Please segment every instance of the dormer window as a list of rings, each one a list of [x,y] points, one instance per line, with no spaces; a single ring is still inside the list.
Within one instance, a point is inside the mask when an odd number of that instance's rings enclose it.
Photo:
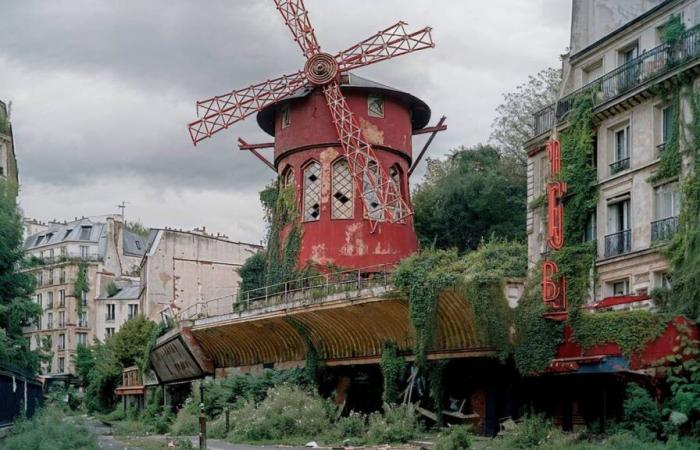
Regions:
[[[368,115],[371,117],[375,117],[384,118],[384,96],[370,94],[368,97]]]
[[[40,245],[43,241],[44,239],[44,235],[40,235],[37,239],[35,244],[36,246]]]
[[[90,238],[91,233],[92,229],[92,226],[81,226],[79,240],[89,240]]]
[[[141,251],[142,247],[141,241],[137,240],[136,239],[135,244],[136,248]]]
[[[66,240],[68,238],[72,231],[72,229],[68,229],[68,231],[67,229],[63,238],[63,240]]]
[[[281,127],[284,128],[288,128],[291,124],[291,116],[290,107],[288,103],[281,107]]]

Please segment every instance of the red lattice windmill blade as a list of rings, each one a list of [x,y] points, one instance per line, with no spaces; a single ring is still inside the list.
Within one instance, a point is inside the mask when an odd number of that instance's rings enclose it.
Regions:
[[[294,74],[286,75],[222,95],[198,102],[197,104],[198,116],[202,110],[204,117],[188,124],[191,139],[195,145],[202,140],[210,137],[215,133],[224,129],[252,114],[259,111],[266,106],[283,99],[307,84],[306,75],[300,71]]]
[[[302,0],[275,0],[275,4],[282,15],[294,38],[301,48],[305,57],[310,58],[314,55],[320,52],[320,46],[315,35],[313,27],[311,26],[307,11]]]
[[[335,57],[341,71],[347,71],[416,51],[435,47],[431,35],[431,28],[427,27],[412,33],[407,33],[405,29],[406,23],[401,21],[394,25],[347,49],[337,53]]]

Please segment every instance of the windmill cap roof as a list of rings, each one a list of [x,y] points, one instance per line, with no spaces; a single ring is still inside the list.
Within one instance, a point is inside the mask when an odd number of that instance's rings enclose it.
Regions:
[[[412,126],[414,130],[423,128],[428,124],[431,115],[431,111],[429,107],[425,102],[411,94],[377,82],[358,76],[352,73],[348,72],[346,82],[341,83],[342,90],[354,89],[377,92],[387,96],[391,96],[402,100],[407,104],[411,111],[411,116]],[[259,126],[267,133],[273,137],[275,134],[275,118],[278,106],[290,100],[306,97],[315,89],[315,86],[307,86],[297,90],[291,95],[278,102],[270,104],[257,113],[257,121]]]

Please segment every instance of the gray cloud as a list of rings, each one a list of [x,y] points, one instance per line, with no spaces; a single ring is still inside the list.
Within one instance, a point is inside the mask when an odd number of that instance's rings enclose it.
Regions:
[[[240,135],[252,142],[270,140],[251,119],[193,148],[188,140],[185,124],[195,118],[195,101],[299,69],[304,61],[271,1],[97,0],[5,0],[0,21],[0,99],[13,101],[13,119],[23,192],[22,204],[28,215],[49,219],[65,209],[64,217],[110,211],[117,200],[127,199],[146,223],[179,226],[214,224],[235,239],[257,240],[263,233],[256,193],[273,175],[251,155],[238,151],[233,142]],[[306,0],[323,50],[336,52],[403,18],[414,28],[433,25],[436,48],[360,70],[361,75],[411,92],[429,102],[436,118],[447,114],[450,129],[437,138],[430,153],[435,157],[460,144],[471,145],[487,139],[495,107],[501,102],[501,93],[510,90],[541,68],[558,64],[557,57],[568,43],[570,3],[562,0],[426,1],[389,0],[377,1]],[[118,180],[129,180],[129,187],[121,188]]]

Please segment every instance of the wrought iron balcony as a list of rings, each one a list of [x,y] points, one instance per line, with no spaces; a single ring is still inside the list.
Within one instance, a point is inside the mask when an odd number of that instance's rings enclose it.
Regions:
[[[554,124],[564,120],[572,108],[574,99],[582,92],[590,91],[595,93],[594,102],[595,106],[603,104],[627,93],[660,76],[670,73],[681,65],[696,59],[700,58],[700,25],[686,31],[680,42],[672,46],[664,44],[646,52],[641,55],[562,98],[556,105],[556,115],[554,109],[554,105],[547,106],[534,114],[534,123],[535,137],[549,130]]]
[[[677,230],[679,221],[677,216],[676,216],[658,220],[651,222],[651,238],[652,242],[666,241],[671,239]]]
[[[627,229],[614,233],[605,236],[605,257],[611,257],[629,252],[631,248],[631,230]]]
[[[630,165],[630,159],[628,156],[627,158],[621,159],[610,164],[610,167],[611,175],[613,175],[627,169],[629,169]]]
[[[657,151],[657,155],[661,155],[664,151],[666,146],[666,144],[664,141],[656,146]]]

